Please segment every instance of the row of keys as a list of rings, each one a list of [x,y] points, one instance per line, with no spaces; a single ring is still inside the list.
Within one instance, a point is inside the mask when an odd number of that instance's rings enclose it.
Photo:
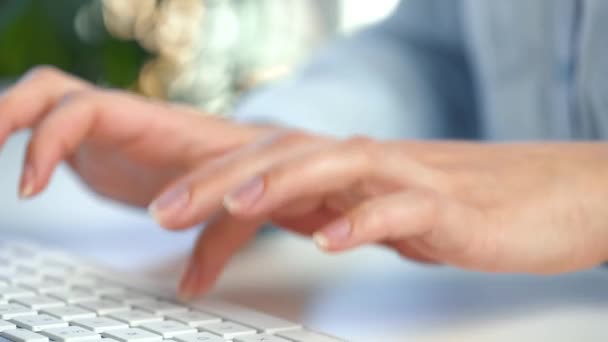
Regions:
[[[263,334],[256,334],[256,330],[231,322],[223,322],[204,326],[203,331],[199,332],[195,329],[179,322],[165,321],[145,324],[137,328],[129,328],[127,324],[103,317],[74,321],[70,327],[66,322],[47,316],[40,315],[22,317],[9,322],[0,320],[0,334],[11,341],[18,342],[49,342],[49,338],[54,341],[63,342],[78,342],[106,337],[108,342],[115,340],[121,342],[156,342],[165,339],[173,339],[173,342],[222,342],[233,338],[235,342],[285,342],[289,341],[302,342],[338,342],[341,340],[312,332],[298,329],[280,332],[275,335]]]
[[[113,318],[133,326],[159,321],[163,319],[161,313],[166,312],[164,316],[168,319],[176,321],[192,327],[196,327],[201,325],[220,322],[221,318],[213,315],[198,311],[189,311],[185,308],[180,307],[179,310],[168,306],[155,304],[151,305],[147,303],[140,306],[143,310],[145,307],[149,311],[139,310],[140,309],[130,310],[123,306],[102,302],[89,302],[76,306],[67,306],[44,308],[39,310],[41,313],[67,321],[85,318],[90,318],[100,315],[108,315]],[[17,303],[11,303],[7,304],[0,304],[0,319],[12,319],[16,317],[23,316],[33,315],[37,313],[36,305],[32,305],[28,306]]]
[[[201,312],[184,312],[172,314],[166,317],[171,321],[163,321],[161,317],[145,311],[137,310],[120,312],[112,314],[107,317],[93,317],[95,313],[76,307],[54,308],[41,311],[47,315],[39,316],[44,317],[41,322],[31,320],[34,312],[26,308],[12,304],[0,306],[0,314],[3,319],[15,318],[20,326],[36,331],[48,328],[54,324],[65,325],[59,319],[68,321],[72,320],[73,324],[90,330],[96,333],[106,332],[110,330],[121,329],[140,326],[166,338],[170,338],[175,335],[192,333],[194,327],[203,327],[203,330],[226,338],[233,338],[237,336],[255,334],[257,330],[235,323],[223,321],[218,317]],[[288,336],[292,334],[304,334],[304,330],[290,330],[282,333]],[[306,341],[311,339],[308,332],[306,336],[300,336],[300,340]],[[19,319],[18,316],[25,316],[27,319]],[[50,317],[57,318],[57,321],[48,319]]]
[[[140,342],[146,342],[154,340],[176,338],[179,342],[192,342],[204,341],[210,337],[221,337],[225,339],[233,339],[253,335],[250,341],[254,341],[261,336],[271,336],[269,335],[258,335],[255,329],[237,323],[226,321],[202,325],[200,334],[195,328],[176,321],[161,321],[143,324],[138,328],[129,328],[127,324],[107,317],[98,317],[73,321],[70,327],[67,322],[48,315],[32,315],[18,317],[10,321],[0,321],[0,330],[5,332],[4,337],[20,342],[23,334],[27,337],[24,341],[29,342],[33,336],[30,332],[39,332],[50,337],[54,340],[67,342],[75,333],[79,339],[97,337],[101,335],[120,341],[127,342],[135,341]],[[301,331],[286,331],[277,335],[293,338],[304,332]],[[300,339],[291,339],[297,341],[312,341],[310,333]],[[278,339],[274,337],[270,341]],[[186,341],[180,341],[180,337]],[[64,335],[63,338],[56,337]]]

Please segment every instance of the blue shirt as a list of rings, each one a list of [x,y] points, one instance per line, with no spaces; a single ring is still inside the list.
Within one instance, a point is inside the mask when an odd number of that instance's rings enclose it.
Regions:
[[[596,139],[608,137],[608,0],[404,0],[389,19],[369,29],[335,43],[321,51],[312,61],[289,80],[250,95],[237,107],[235,115],[242,120],[269,122],[341,136],[364,134],[380,138],[479,138],[503,140],[540,139]]]

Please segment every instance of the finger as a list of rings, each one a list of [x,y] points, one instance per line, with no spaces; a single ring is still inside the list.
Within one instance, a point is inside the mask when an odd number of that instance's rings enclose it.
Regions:
[[[205,293],[215,282],[230,259],[254,237],[259,227],[263,224],[264,220],[260,219],[248,221],[243,221],[225,214],[220,216],[206,227],[199,237],[196,244],[188,266],[180,284],[179,293],[180,298],[185,300],[197,297]]]
[[[154,137],[184,132],[183,125],[192,121],[186,120],[165,120],[168,114],[176,115],[181,113],[135,96],[125,93],[108,90],[90,89],[74,92],[63,97],[41,121],[34,130],[26,152],[25,163],[20,187],[21,197],[28,197],[38,193],[44,188],[58,163],[65,159],[69,159],[85,140],[97,141],[108,147],[117,146],[127,143],[136,146],[135,139],[142,136],[142,132],[155,131]],[[173,146],[165,148],[157,148],[154,152],[163,159],[171,160],[174,166],[180,167],[178,155],[190,152],[181,146]],[[148,142],[144,140],[137,142],[144,147]]]
[[[103,101],[101,92],[75,93],[71,96],[64,98],[63,102],[55,107],[34,131],[28,146],[24,163],[24,170],[21,181],[20,192],[22,197],[30,197],[41,191],[47,185],[53,171],[61,161],[73,153],[89,133],[94,123],[98,113],[98,104]]]
[[[162,226],[172,229],[180,229],[189,227],[204,221],[215,212],[222,208],[222,199],[226,193],[240,183],[280,161],[307,150],[317,148],[321,141],[308,135],[300,133],[282,133],[274,134],[225,156],[211,163],[206,164],[170,185],[150,206],[150,213]]]
[[[78,91],[90,87],[90,85],[84,81],[70,76],[52,67],[37,67],[28,72],[17,84],[3,94],[0,100],[0,148],[12,132],[22,129],[32,127],[66,95],[74,91]]]
[[[278,210],[271,217],[274,219],[281,219],[295,217],[299,217],[318,211],[323,205],[323,199],[315,198],[305,198],[292,203],[290,203],[283,207]]]
[[[386,184],[386,188],[399,189],[413,184],[420,185],[430,184],[442,186],[438,175],[405,156],[395,154],[390,156],[382,144],[371,142],[366,139],[357,138],[324,150],[307,153],[275,166],[261,175],[250,180],[227,195],[225,199],[225,206],[234,215],[243,217],[264,215],[274,211],[278,208],[299,198],[321,196],[344,191],[371,180]]]
[[[402,240],[400,241],[391,241],[383,242],[382,244],[398,252],[400,256],[406,259],[419,263],[429,265],[435,265],[440,264],[436,258],[432,257],[422,249],[416,246],[415,244],[408,240]]]
[[[321,207],[316,210],[299,216],[297,215],[285,215],[281,210],[275,215],[271,217],[272,223],[282,228],[295,233],[309,237],[316,231],[337,219],[340,215],[328,208],[324,207]]]
[[[365,202],[348,213],[343,217],[322,228],[314,234],[314,240],[320,248],[329,251],[341,251],[353,248],[364,244],[388,241],[399,241],[422,236],[440,228],[446,222],[445,218],[449,216],[451,208],[448,201],[429,191],[413,190],[375,198]]]

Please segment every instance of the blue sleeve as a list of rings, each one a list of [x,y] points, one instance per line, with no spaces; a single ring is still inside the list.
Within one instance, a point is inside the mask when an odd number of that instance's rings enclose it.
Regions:
[[[464,42],[460,1],[426,0],[403,0],[391,17],[378,25],[335,43],[322,51],[306,66],[290,79],[276,85],[255,92],[243,100],[234,112],[237,120],[271,123],[344,137],[359,134],[388,139],[400,138],[469,137],[474,134],[476,119],[475,95]]]

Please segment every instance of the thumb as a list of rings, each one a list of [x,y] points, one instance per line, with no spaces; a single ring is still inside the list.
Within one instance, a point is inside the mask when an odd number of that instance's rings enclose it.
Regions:
[[[401,240],[421,236],[445,225],[450,204],[435,193],[428,191],[409,190],[404,192],[395,193],[370,199],[348,212],[343,217],[324,227],[314,234],[315,241],[320,248],[329,251],[342,251],[366,244]]]

